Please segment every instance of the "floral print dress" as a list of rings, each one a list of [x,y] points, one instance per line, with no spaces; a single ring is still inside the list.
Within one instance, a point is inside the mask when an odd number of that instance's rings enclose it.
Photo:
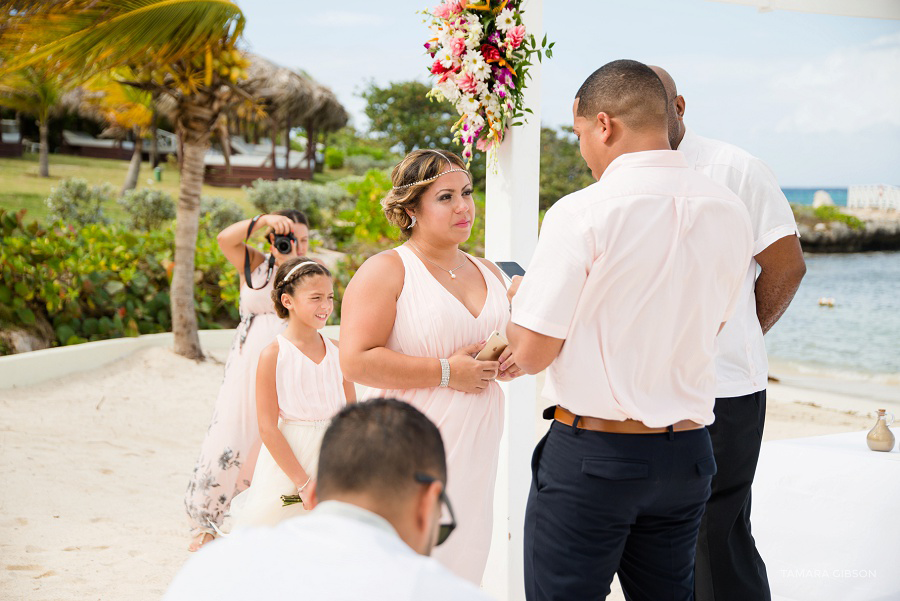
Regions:
[[[221,525],[233,497],[250,485],[260,445],[255,402],[256,370],[260,354],[286,327],[286,322],[276,315],[271,297],[273,281],[262,288],[254,291],[245,284],[241,286],[240,307],[241,319],[226,362],[224,378],[217,397],[213,415],[186,491],[185,506],[189,518],[192,537],[205,532],[214,533],[213,523],[216,527]],[[250,274],[252,283],[257,287],[265,281],[268,258]]]

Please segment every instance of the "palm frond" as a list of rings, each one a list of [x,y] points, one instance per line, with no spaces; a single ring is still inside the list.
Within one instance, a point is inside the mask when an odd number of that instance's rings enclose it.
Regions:
[[[5,45],[15,44],[14,52],[6,55],[16,57],[2,66],[4,71],[34,64],[52,62],[69,69],[80,68],[87,71],[112,68],[124,64],[142,64],[150,59],[157,64],[166,64],[201,54],[211,47],[232,46],[243,31],[245,19],[237,5],[230,0],[72,0],[59,9],[46,14],[24,15],[15,19],[3,37]]]

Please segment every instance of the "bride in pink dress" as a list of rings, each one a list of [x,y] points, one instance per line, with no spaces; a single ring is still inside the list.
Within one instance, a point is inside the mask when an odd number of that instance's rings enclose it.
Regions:
[[[493,497],[504,412],[503,394],[495,379],[508,380],[521,374],[507,351],[496,361],[480,361],[473,358],[494,329],[503,333],[509,318],[509,306],[501,272],[490,262],[464,253],[458,246],[468,240],[476,216],[470,175],[461,159],[450,151],[418,150],[409,154],[392,172],[393,189],[382,202],[387,220],[400,227],[408,241],[402,245],[369,258],[360,268],[347,287],[342,304],[340,359],[345,378],[371,388],[365,398],[394,397],[415,405],[439,427],[446,448],[448,468],[447,492],[455,509],[458,526],[451,537],[433,553],[437,559],[460,576],[480,585],[490,548],[493,516]]]

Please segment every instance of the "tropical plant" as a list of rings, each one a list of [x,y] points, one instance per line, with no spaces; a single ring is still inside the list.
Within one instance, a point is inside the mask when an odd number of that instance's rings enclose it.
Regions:
[[[187,357],[202,359],[194,297],[195,258],[205,154],[220,117],[230,106],[250,99],[234,85],[246,72],[247,61],[237,48],[245,22],[243,14],[234,2],[225,0],[70,0],[53,3],[43,12],[17,12],[0,42],[7,55],[17,57],[6,69],[45,64],[52,60],[62,68],[83,70],[86,75],[126,66],[133,68],[135,78],[124,83],[146,91],[169,97],[175,104],[171,116],[183,146],[181,182],[177,208],[175,242],[175,264],[170,293],[175,352]]]
[[[128,217],[130,227],[135,230],[149,232],[160,228],[168,221],[175,217],[175,203],[171,196],[163,191],[150,188],[143,188],[139,190],[129,190],[118,200],[118,204],[124,209]]]
[[[113,187],[108,183],[92,186],[85,180],[81,178],[68,178],[61,181],[59,185],[53,188],[45,202],[49,210],[49,222],[59,222],[64,226],[75,226],[82,227],[92,224],[104,224],[109,223],[109,219],[105,216],[103,207],[111,201],[115,195]]]
[[[145,233],[133,231],[125,226],[93,224],[83,227],[43,227],[36,222],[24,222],[24,210],[14,214],[0,209],[0,329],[24,328],[46,336],[52,346],[74,344],[88,341],[167,331],[171,329],[169,286],[172,270],[173,227],[167,227]],[[236,271],[219,250],[214,235],[202,233],[198,239],[197,266],[201,274],[195,283],[199,319],[204,328],[234,327],[238,319],[237,304],[239,289]]]
[[[35,65],[0,74],[0,105],[34,117],[38,123],[40,140],[39,163],[39,176],[49,178],[49,147],[48,143],[49,119],[59,113],[59,99],[70,87],[63,74],[40,65]]]
[[[134,147],[132,157],[122,190],[122,194],[136,187],[141,167],[144,138],[151,134],[154,112],[154,102],[152,93],[120,82],[124,80],[133,80],[136,74],[130,69],[125,68],[103,73],[94,78],[85,85],[86,93],[82,101],[83,105],[110,126],[107,131],[119,139],[129,132],[134,136]]]

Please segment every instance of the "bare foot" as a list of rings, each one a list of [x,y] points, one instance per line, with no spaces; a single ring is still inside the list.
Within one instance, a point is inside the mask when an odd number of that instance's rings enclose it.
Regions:
[[[210,541],[214,539],[214,535],[208,532],[203,532],[192,539],[191,543],[188,548],[189,552],[194,552],[198,551],[201,547]]]

